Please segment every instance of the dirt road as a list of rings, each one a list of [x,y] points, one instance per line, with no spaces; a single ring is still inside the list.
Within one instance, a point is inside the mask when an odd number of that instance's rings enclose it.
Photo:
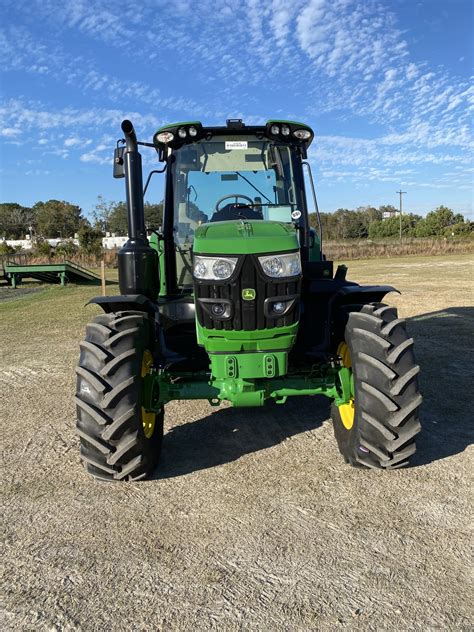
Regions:
[[[2,630],[338,630],[472,630],[467,583],[468,548],[471,417],[473,300],[467,289],[472,283],[472,257],[357,262],[350,265],[351,279],[396,284],[404,293],[394,299],[417,341],[417,357],[422,367],[423,425],[417,456],[411,468],[390,472],[356,471],[345,465],[337,452],[326,401],[313,397],[259,410],[214,409],[202,401],[168,405],[163,460],[154,480],[131,484],[104,484],[90,479],[79,464],[77,439],[74,435],[74,369],[84,328],[95,307],[82,307],[95,288],[54,288],[2,302],[0,309],[0,370],[3,530],[2,579]]]

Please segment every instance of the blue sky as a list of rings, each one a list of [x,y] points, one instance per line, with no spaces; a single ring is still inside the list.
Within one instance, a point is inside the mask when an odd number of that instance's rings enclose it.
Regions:
[[[263,122],[269,118],[297,119],[309,123],[317,132],[310,157],[317,180],[320,209],[327,211],[364,205],[398,204],[397,188],[407,191],[404,202],[406,210],[424,214],[442,203],[473,218],[471,126],[474,91],[472,85],[472,0],[357,0],[150,0],[111,2],[97,0],[1,0],[0,50],[2,74],[0,113],[1,167],[1,200],[26,204],[53,198],[75,202],[90,214],[99,194],[110,200],[124,199],[123,181],[111,177],[111,157],[123,117],[131,118],[141,140],[150,140],[158,125],[179,120],[200,120],[205,124],[223,124],[228,117],[242,117],[246,123]],[[150,190],[150,202],[162,199],[161,183],[157,180]],[[144,153],[146,167],[153,167],[152,151]]]

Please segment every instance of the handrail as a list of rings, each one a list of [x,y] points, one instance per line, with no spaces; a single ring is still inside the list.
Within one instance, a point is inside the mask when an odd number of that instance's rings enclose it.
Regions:
[[[318,221],[319,232],[320,246],[320,252],[321,260],[323,257],[323,252],[322,248],[323,242],[323,236],[322,223],[318,205],[314,184],[313,180],[311,167],[308,161],[304,161],[302,164],[306,167],[309,175],[309,179],[316,213]]]

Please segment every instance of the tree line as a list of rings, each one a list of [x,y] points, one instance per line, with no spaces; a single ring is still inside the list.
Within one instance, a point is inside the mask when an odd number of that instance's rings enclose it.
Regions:
[[[108,201],[99,195],[90,220],[86,218],[81,207],[65,201],[53,200],[38,202],[31,207],[25,207],[17,203],[0,203],[0,239],[25,239],[25,235],[30,235],[37,241],[48,238],[68,239],[78,233],[82,243],[100,240],[105,234],[127,235],[127,214],[125,202]],[[355,209],[339,209],[333,213],[321,212],[321,220],[325,239],[329,240],[393,238],[399,235],[399,217],[394,206],[381,206],[377,208],[368,206]],[[411,213],[402,214],[402,235],[406,237],[446,237],[465,234],[472,232],[474,224],[445,206],[439,206],[424,217]],[[153,204],[146,202],[145,207],[145,223],[150,230],[161,226],[163,214],[163,203]],[[317,217],[314,213],[310,215],[310,224],[317,228]],[[384,219],[384,214],[391,215]]]
[[[333,213],[320,213],[323,233],[326,240],[337,241],[348,239],[377,239],[398,237],[400,229],[400,219],[397,209],[390,205],[377,208],[366,206],[352,210],[346,209],[339,209]],[[413,213],[402,213],[402,237],[448,237],[471,233],[474,227],[474,223],[466,220],[462,214],[456,213],[445,206],[440,206],[423,217]],[[314,212],[310,217],[310,223],[315,229],[318,225],[317,217]]]
[[[118,235],[127,235],[127,210],[124,202],[109,202],[100,196],[92,212],[92,220],[87,219],[80,207],[65,201],[51,200],[38,202],[31,207],[26,207],[16,203],[0,203],[0,238],[7,239],[25,239],[27,234],[42,239],[49,238],[68,239],[84,228],[92,229],[104,235],[109,232]],[[150,229],[156,228],[162,224],[162,203],[156,204],[145,203],[145,222]]]

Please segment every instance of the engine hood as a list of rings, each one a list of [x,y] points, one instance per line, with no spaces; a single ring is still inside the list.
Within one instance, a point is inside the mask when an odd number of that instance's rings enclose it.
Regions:
[[[299,248],[299,244],[296,230],[293,225],[273,221],[249,220],[241,220],[237,221],[224,221],[203,224],[195,231],[193,251],[198,254],[254,254],[292,251]]]

